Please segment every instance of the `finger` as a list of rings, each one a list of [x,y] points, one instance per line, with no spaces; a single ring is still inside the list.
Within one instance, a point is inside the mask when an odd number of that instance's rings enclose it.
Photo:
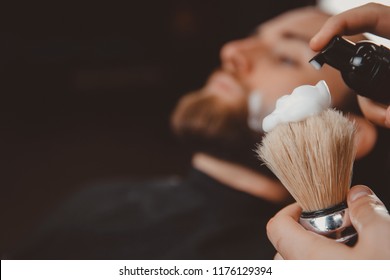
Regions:
[[[390,106],[386,106],[382,104],[376,103],[365,97],[359,95],[358,97],[358,101],[361,109],[365,117],[374,123],[385,127],[390,128]]]
[[[284,260],[284,258],[279,254],[281,253],[276,253],[274,257],[274,260]]]
[[[390,107],[389,105],[386,111],[385,124],[385,126],[388,128],[390,128]]]
[[[339,244],[334,241],[304,229],[297,221],[301,212],[300,208],[297,204],[293,204],[283,209],[272,218],[267,225],[267,233],[270,240],[276,249],[284,259],[335,259],[343,258],[350,253],[350,248],[343,244]]]
[[[357,130],[356,133],[356,144],[355,144],[357,148],[356,153],[356,159],[362,158],[371,152],[376,143],[378,135],[376,127],[368,120],[366,118],[354,115],[353,113],[348,116],[355,122]]]
[[[390,22],[388,19],[388,15],[390,12],[390,8],[386,6],[379,4],[370,3],[344,12],[330,18],[316,35],[311,39],[310,44],[311,48],[316,51],[319,51],[326,46],[333,36],[338,35],[350,35],[365,32],[370,32],[380,36],[389,37],[390,35]]]
[[[366,186],[359,185],[352,188],[349,192],[347,202],[348,200],[348,206],[350,210],[350,215],[352,223],[357,231],[360,237],[364,237],[368,233],[377,231],[377,227],[382,227],[383,223],[388,223],[390,226],[390,217],[386,208],[379,198],[375,195],[371,189]]]

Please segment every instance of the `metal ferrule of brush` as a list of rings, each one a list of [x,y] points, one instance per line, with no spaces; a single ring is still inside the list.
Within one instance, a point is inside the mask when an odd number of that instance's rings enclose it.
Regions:
[[[352,225],[349,214],[349,211],[345,202],[343,202],[335,206],[321,210],[317,211],[309,212],[302,212],[300,219],[300,223],[304,228],[308,230],[335,240],[335,241],[345,243],[350,243],[356,240],[357,235],[356,231]]]

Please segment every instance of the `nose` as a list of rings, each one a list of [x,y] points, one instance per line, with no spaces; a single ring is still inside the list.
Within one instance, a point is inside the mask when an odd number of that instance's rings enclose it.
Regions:
[[[251,37],[240,40],[233,41],[225,44],[222,48],[220,52],[220,56],[223,69],[228,71],[239,75],[243,75],[248,74],[252,70],[254,62],[253,59],[253,55],[254,51],[260,51],[261,42],[256,38]]]

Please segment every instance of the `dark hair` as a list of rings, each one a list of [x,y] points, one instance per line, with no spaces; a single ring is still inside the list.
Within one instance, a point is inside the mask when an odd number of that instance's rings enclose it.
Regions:
[[[187,147],[196,152],[203,152],[219,158],[243,164],[252,167],[259,167],[260,164],[253,151],[257,142],[259,142],[261,135],[250,130],[247,124],[247,112],[246,103],[238,108],[232,108],[222,102],[217,96],[209,94],[203,94],[202,91],[196,91],[188,94],[181,98],[172,115],[171,120],[171,125],[174,133]]]

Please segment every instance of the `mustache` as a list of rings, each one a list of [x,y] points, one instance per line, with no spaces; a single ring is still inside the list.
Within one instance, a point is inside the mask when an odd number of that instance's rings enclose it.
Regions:
[[[235,71],[230,71],[229,69],[225,69],[221,66],[218,66],[212,70],[209,76],[208,81],[215,75],[216,75],[219,73],[221,73],[228,76],[235,82],[240,85],[240,86],[247,95],[249,95],[250,94],[252,90],[249,87],[244,81],[243,78],[238,75]]]

